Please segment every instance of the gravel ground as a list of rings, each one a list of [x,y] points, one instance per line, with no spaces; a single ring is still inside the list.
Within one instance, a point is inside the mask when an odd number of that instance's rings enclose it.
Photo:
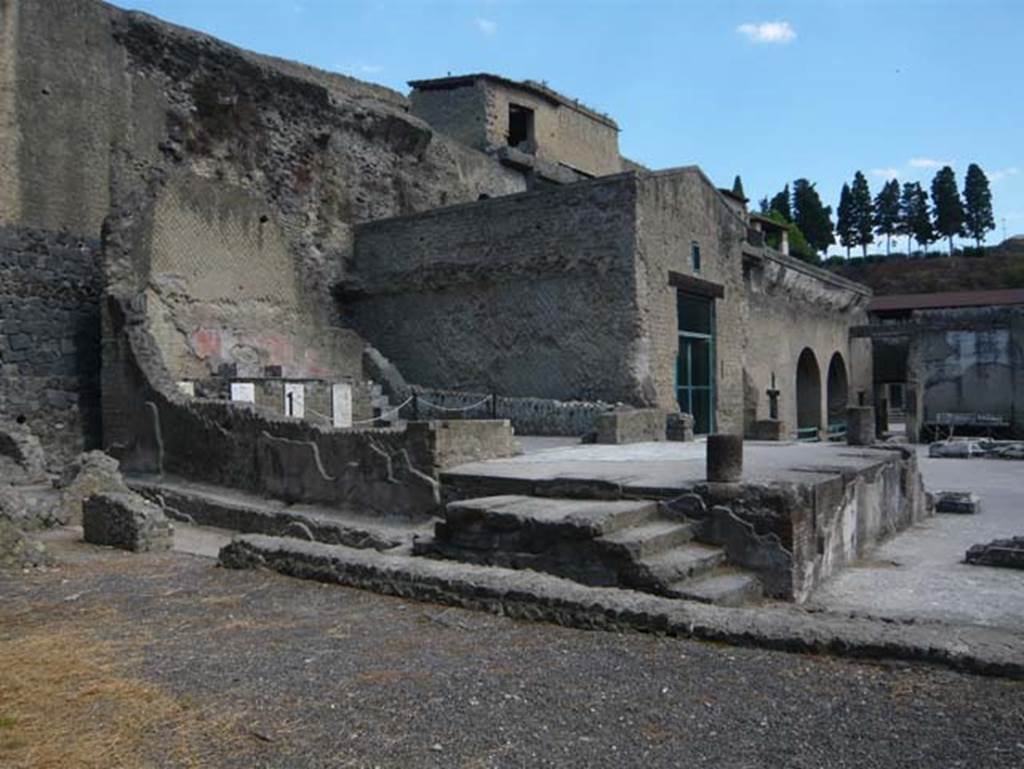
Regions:
[[[587,632],[422,604],[265,573],[221,570],[208,560],[179,553],[135,556],[59,541],[52,548],[68,563],[59,570],[38,574],[0,574],[0,642],[47,623],[75,622],[117,648],[128,648],[121,673],[152,685],[207,717],[229,720],[238,739],[191,766],[284,767],[787,767],[1024,767],[1024,685],[919,666],[871,664],[746,649],[635,634]],[[136,765],[178,766],[154,739]]]

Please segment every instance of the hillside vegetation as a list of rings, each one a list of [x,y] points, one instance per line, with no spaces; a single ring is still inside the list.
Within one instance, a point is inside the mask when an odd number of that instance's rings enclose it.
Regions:
[[[998,289],[1005,288],[1024,288],[1024,239],[1012,239],[998,246],[978,251],[969,249],[950,258],[946,253],[916,254],[909,258],[903,253],[846,259],[835,257],[827,261],[824,266],[844,277],[866,284],[878,295]]]

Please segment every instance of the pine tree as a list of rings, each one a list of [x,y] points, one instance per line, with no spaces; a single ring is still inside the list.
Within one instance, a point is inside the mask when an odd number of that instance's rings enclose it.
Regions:
[[[740,198],[746,199],[741,178],[739,175],[736,175],[732,189],[732,193]]]
[[[864,258],[867,256],[867,246],[874,241],[873,235],[874,219],[873,206],[868,183],[862,172],[856,171],[851,188],[851,221],[854,232],[854,244],[862,246]]]
[[[899,202],[899,217],[896,229],[897,234],[907,236],[907,255],[909,258],[913,250],[911,245],[914,232],[913,225],[912,216],[915,198],[915,188],[919,189],[919,185],[909,182],[905,182],[902,187]]]
[[[978,165],[972,163],[968,168],[966,176],[964,189],[965,225],[966,232],[975,239],[976,246],[980,249],[985,237],[986,232],[995,228],[990,187],[987,177]]]
[[[874,206],[874,215],[875,233],[886,236],[886,253],[888,257],[891,253],[891,239],[893,234],[897,233],[900,219],[900,185],[895,178],[885,184],[875,199]]]
[[[793,221],[790,200],[790,196],[789,185],[787,184],[784,189],[775,195],[771,200],[769,204],[771,210],[777,211],[784,217],[787,222]]]
[[[759,200],[759,211],[761,215],[768,216],[771,212],[769,199],[766,195]]]
[[[903,232],[908,235],[908,256],[909,254],[909,237],[912,236],[927,254],[927,246],[935,240],[935,235],[930,214],[928,195],[917,182],[911,183],[907,182],[904,186],[903,193],[901,197],[901,215]]]
[[[945,166],[938,171],[931,184],[932,198],[934,209],[934,229],[939,235],[948,239],[950,256],[954,254],[953,237],[964,234],[964,224],[965,216],[961,199],[958,191],[954,172],[951,167]]]
[[[809,245],[817,252],[826,251],[829,245],[835,243],[831,218],[831,207],[824,206],[813,184],[805,178],[795,180],[793,188],[793,221],[805,237]]]
[[[855,233],[853,225],[852,198],[849,184],[844,183],[841,192],[837,213],[836,234],[838,235],[840,244],[846,248],[847,258],[849,260],[851,247],[856,244]]]

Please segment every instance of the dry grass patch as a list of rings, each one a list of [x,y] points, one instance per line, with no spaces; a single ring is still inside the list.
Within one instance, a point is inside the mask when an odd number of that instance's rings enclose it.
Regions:
[[[207,713],[131,675],[125,649],[95,638],[77,622],[55,622],[45,627],[32,622],[16,628],[6,624],[0,644],[0,766],[10,769],[115,769],[121,767],[135,769],[158,766],[213,767],[238,750],[246,738],[235,717]]]

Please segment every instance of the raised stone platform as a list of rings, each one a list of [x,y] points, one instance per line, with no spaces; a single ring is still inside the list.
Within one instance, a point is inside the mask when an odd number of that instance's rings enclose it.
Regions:
[[[881,540],[930,514],[913,452],[899,447],[853,447],[825,444],[745,443],[743,473],[738,483],[709,483],[706,479],[705,443],[656,442],[617,446],[572,446],[537,452],[519,457],[462,465],[442,474],[443,490],[450,503],[506,495],[533,498],[608,500],[661,500],[660,514],[691,523],[695,542],[724,550],[726,565],[756,574],[769,596],[801,602],[818,584],[850,562],[864,556]],[[436,541],[441,554],[477,562],[516,564],[515,547],[505,548],[501,536],[484,547],[468,532],[462,540],[460,507],[456,504],[447,525],[439,526]],[[555,558],[540,558],[545,570],[564,574],[567,567],[548,566]],[[486,515],[481,514],[480,533],[487,531]],[[489,551],[492,561],[481,560],[480,551]]]

